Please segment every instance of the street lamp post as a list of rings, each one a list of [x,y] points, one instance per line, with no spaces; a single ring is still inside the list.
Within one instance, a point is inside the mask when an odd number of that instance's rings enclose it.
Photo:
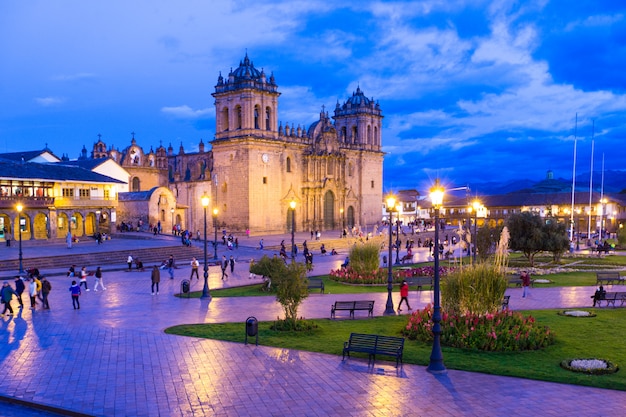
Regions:
[[[292,222],[291,227],[291,259],[294,260],[296,255],[295,250],[295,214],[296,202],[295,200],[291,200],[290,204],[291,214],[291,218]]]
[[[477,200],[475,200],[472,205],[474,212],[474,225],[473,246],[473,261],[474,265],[476,263],[477,245],[477,220],[478,212],[481,206],[481,203]]]
[[[396,314],[393,303],[392,296],[393,283],[392,260],[392,221],[393,213],[395,210],[396,199],[393,195],[387,196],[387,211],[389,214],[389,234],[388,257],[388,282],[387,289],[388,295],[386,304],[386,308],[383,314],[386,315],[394,315]]]
[[[19,273],[22,274],[24,273],[23,264],[22,240],[21,214],[23,209],[22,205],[18,203],[17,207],[16,208],[18,212],[18,219],[19,241]]]
[[[434,300],[433,323],[433,337],[434,337],[430,361],[427,370],[432,373],[437,374],[442,374],[447,372],[443,360],[440,343],[441,329],[440,283],[439,262],[439,212],[443,202],[444,190],[437,179],[434,186],[431,189],[430,195],[434,211],[435,226],[434,239]]]
[[[174,215],[175,209],[173,208],[170,209],[171,215],[171,220],[172,234],[175,234],[174,219]]]
[[[344,207],[340,208],[340,213],[342,221],[342,228],[340,236],[342,239],[344,236],[345,226]]]
[[[217,260],[218,259],[217,250],[217,227],[218,227],[217,223],[218,209],[214,207],[213,211],[213,215],[214,235],[214,240],[213,244],[214,248],[214,255],[213,260]]]
[[[208,279],[208,272],[207,249],[207,208],[209,204],[210,200],[208,195],[204,194],[201,198],[201,202],[203,207],[204,215],[204,284],[201,298],[210,298],[211,296],[209,292]]]
[[[398,265],[400,264],[399,254],[400,248],[399,227],[400,222],[399,215],[398,213],[398,215],[396,221],[396,259],[395,264]],[[396,212],[399,213],[399,207],[400,206],[396,206]]]

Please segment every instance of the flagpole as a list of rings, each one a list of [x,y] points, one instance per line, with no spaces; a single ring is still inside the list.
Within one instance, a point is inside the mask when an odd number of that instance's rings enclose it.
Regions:
[[[574,144],[573,165],[573,169],[572,190],[571,203],[570,226],[570,242],[573,242],[574,222],[575,195],[576,171],[576,164],[577,142],[577,114],[576,112],[575,127],[575,139]],[[580,232],[577,226],[577,233]]]
[[[590,175],[589,198],[589,204],[588,227],[588,232],[587,236],[589,242],[591,239],[591,222],[592,202],[593,180],[593,165],[594,147],[595,125],[595,119],[592,125],[592,138],[591,161],[591,171]]]

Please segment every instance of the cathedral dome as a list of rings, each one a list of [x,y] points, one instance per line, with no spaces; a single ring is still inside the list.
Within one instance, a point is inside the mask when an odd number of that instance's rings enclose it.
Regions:
[[[257,80],[262,77],[262,73],[257,69],[254,66],[246,54],[246,55],[243,61],[240,61],[240,65],[236,70],[232,72],[232,76],[236,79],[253,79]]]
[[[358,106],[362,105],[369,106],[372,102],[373,104],[372,100],[368,99],[360,89],[360,87],[357,87],[357,89],[355,93],[345,102],[349,103],[353,106]]]

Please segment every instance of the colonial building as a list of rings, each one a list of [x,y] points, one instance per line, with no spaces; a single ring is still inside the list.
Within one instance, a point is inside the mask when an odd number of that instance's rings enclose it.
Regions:
[[[174,223],[191,230],[199,230],[203,224],[202,194],[210,195],[210,214],[216,208],[220,225],[230,230],[257,233],[285,232],[291,230],[291,216],[295,214],[297,230],[325,230],[372,224],[378,221],[382,196],[382,172],[383,154],[381,147],[382,113],[378,103],[367,97],[359,88],[343,104],[337,103],[332,116],[322,108],[318,120],[307,128],[278,122],[278,105],[280,93],[274,77],[258,70],[246,55],[237,68],[224,77],[220,74],[215,87],[216,131],[210,150],[205,150],[204,141],[200,141],[198,152],[186,153],[181,144],[177,155],[170,144],[167,152],[162,145],[146,154],[132,136],[131,145],[121,151],[108,147],[100,138],[93,148],[92,158],[111,157],[131,174],[130,191],[135,192],[152,190],[160,185],[170,189],[176,202],[158,210],[141,210],[136,217],[149,213],[156,213],[140,219],[152,225],[160,220],[165,231]],[[289,205],[295,201],[295,210]]]

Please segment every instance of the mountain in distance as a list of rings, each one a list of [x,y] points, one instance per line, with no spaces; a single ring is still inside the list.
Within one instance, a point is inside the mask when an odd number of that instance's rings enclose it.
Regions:
[[[506,194],[523,190],[530,190],[545,179],[538,180],[522,179],[503,182],[492,181],[470,184],[470,194],[475,195],[495,195]],[[604,193],[619,193],[626,190],[626,171],[616,170],[604,171]],[[576,191],[582,191],[589,190],[589,185],[590,177],[589,172],[576,175]],[[600,192],[602,188],[602,171],[594,171],[593,180],[593,190]],[[570,179],[559,178],[552,181],[563,182],[563,187],[571,190],[572,180]]]

